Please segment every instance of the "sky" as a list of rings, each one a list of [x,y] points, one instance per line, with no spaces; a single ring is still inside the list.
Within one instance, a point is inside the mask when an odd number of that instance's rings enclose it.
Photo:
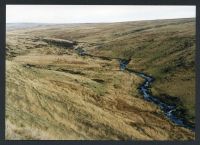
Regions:
[[[6,23],[88,23],[111,22],[135,21],[144,20],[166,19],[181,18],[185,18],[196,17],[196,6],[146,6],[124,5],[115,5],[117,6],[111,5],[6,5]]]

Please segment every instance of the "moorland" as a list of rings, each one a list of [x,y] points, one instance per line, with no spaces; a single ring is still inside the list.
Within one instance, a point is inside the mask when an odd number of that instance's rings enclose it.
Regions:
[[[141,77],[134,73],[131,73],[128,69],[147,74],[151,76],[155,79],[151,86],[150,90],[153,95],[164,103],[176,105],[176,116],[183,118],[192,124],[195,124],[195,18],[186,18],[184,19],[152,20],[144,21],[105,23],[65,24],[33,24],[29,23],[19,24],[6,24],[6,33],[6,139],[73,139],[82,140],[86,139],[93,140],[97,139],[104,140],[108,139],[115,140],[191,140],[195,138],[195,134],[192,130],[174,123],[164,114],[160,107],[153,103],[145,100],[138,88],[145,80]],[[130,60],[125,70],[121,70],[119,66],[119,60]]]

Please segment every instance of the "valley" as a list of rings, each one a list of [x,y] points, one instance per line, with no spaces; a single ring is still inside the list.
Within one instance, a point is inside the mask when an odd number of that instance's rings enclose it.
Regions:
[[[32,24],[22,24],[19,30],[17,26],[9,29],[9,24],[6,33],[6,139],[22,139],[81,140],[182,140],[193,140],[195,136],[194,128],[195,124],[195,67],[194,63],[195,59],[195,19],[180,19],[145,21],[110,23],[66,24],[60,24],[50,25],[44,24],[29,26]],[[136,72],[148,75],[155,79],[148,89],[153,96],[162,102],[170,106],[176,106],[175,116],[184,120],[189,127],[173,122],[163,111],[158,104],[152,102],[145,99],[139,88],[146,81],[145,77],[141,77]],[[128,60],[128,63],[121,66],[119,60]]]

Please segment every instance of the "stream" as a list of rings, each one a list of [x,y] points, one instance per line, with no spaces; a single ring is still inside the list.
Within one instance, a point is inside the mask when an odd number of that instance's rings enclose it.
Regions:
[[[98,57],[98,58],[107,59],[115,59],[119,60],[119,67],[121,71],[123,71],[125,70],[131,73],[133,73],[140,77],[144,79],[144,81],[138,88],[139,92],[143,95],[144,100],[151,102],[157,105],[162,110],[164,114],[170,121],[179,126],[187,128],[191,130],[191,131],[195,131],[195,127],[193,123],[191,123],[184,118],[185,117],[180,117],[175,114],[180,113],[181,113],[180,110],[178,110],[176,105],[170,105],[164,102],[163,102],[156,97],[152,95],[151,90],[150,92],[151,85],[155,79],[152,77],[148,75],[141,72],[137,72],[128,68],[127,67],[131,59],[127,60],[125,59],[115,58],[111,58],[96,56],[91,55],[87,53],[86,52],[86,51],[80,48],[78,49],[76,49],[76,53],[77,53],[81,56]]]
[[[160,108],[164,113],[165,116],[171,121],[175,124],[179,126],[181,126],[190,129],[192,131],[196,130],[195,129],[194,125],[186,120],[185,118],[179,118],[177,115],[176,117],[177,107],[176,105],[169,105],[159,100],[159,99],[152,95],[150,90],[152,82],[155,80],[154,78],[145,74],[140,72],[136,72],[130,69],[126,68],[126,67],[130,61],[131,60],[125,60],[121,59],[120,61],[119,59],[120,66],[120,70],[127,70],[128,72],[136,74],[138,76],[143,78],[144,80],[144,82],[138,87],[139,91],[143,96],[146,101],[151,102],[155,104],[160,107]]]

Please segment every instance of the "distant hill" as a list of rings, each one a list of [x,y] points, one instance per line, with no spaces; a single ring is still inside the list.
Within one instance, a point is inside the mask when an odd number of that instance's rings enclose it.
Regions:
[[[32,28],[41,27],[45,27],[53,24],[39,23],[6,23],[6,31],[18,30]]]

